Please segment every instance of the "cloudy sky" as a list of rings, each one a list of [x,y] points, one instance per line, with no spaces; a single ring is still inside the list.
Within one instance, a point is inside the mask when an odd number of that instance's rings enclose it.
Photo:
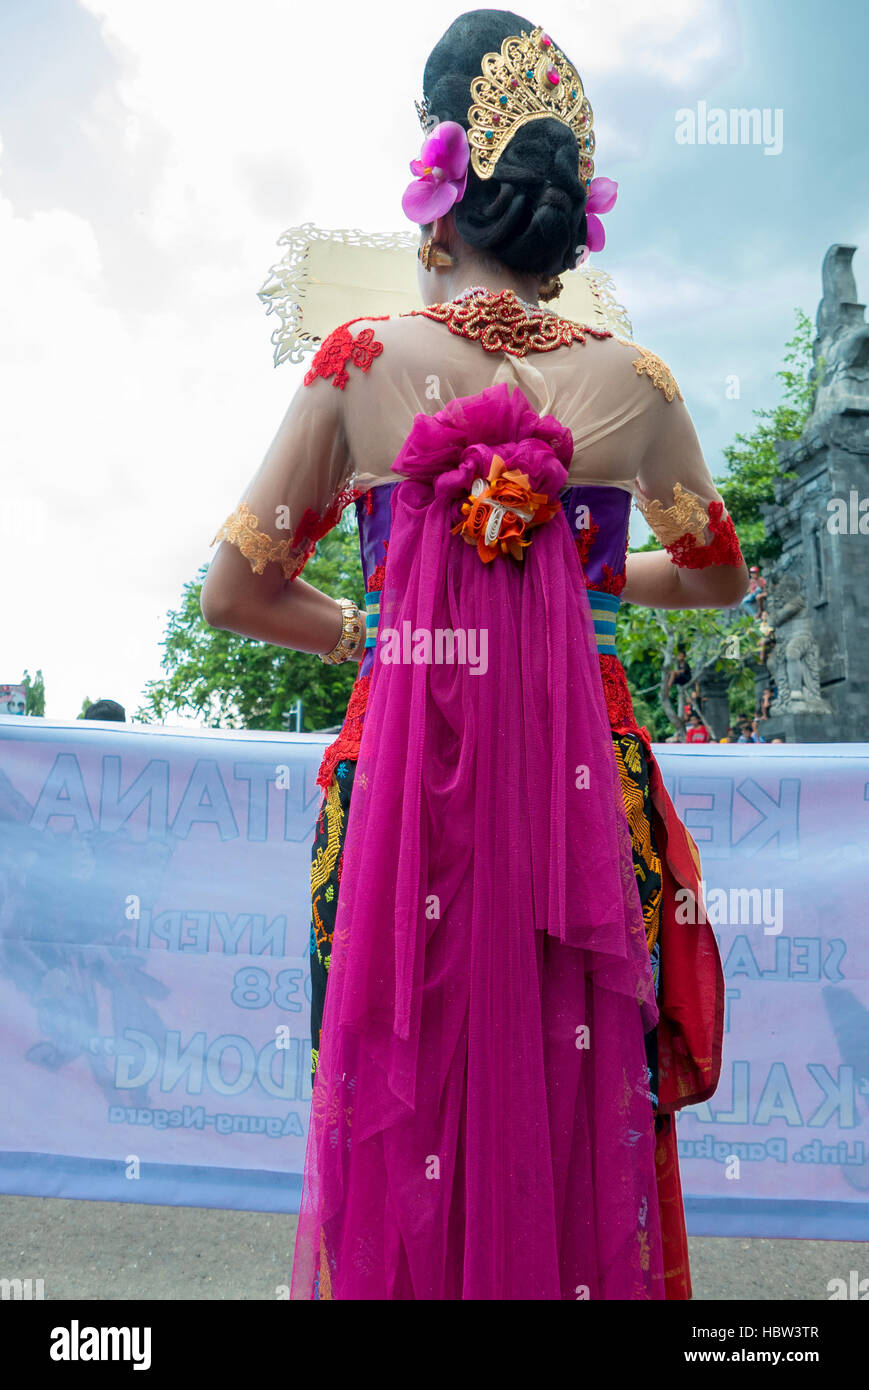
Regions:
[[[462,7],[433,0],[424,6],[330,0],[329,6],[267,0],[0,0],[0,525],[6,581],[0,638],[0,683],[43,668],[49,717],[74,719],[85,696],[116,698],[133,714],[148,679],[157,678],[167,611],[211,552],[208,543],[261,461],[305,368],[272,365],[273,324],[257,297],[285,227],[304,222],[385,232],[410,229],[399,204],[421,136],[413,106],[427,52]],[[607,220],[608,245],[595,262],[611,273],[632,316],[635,338],[667,359],[680,382],[714,474],[721,470],[721,447],[777,397],[776,373],[797,305],[815,315],[823,254],[833,241],[857,243],[857,287],[869,294],[869,193],[865,80],[869,11],[863,0],[678,0],[550,1],[528,18],[545,26],[579,68],[596,115],[596,171],[619,180],[619,201]],[[770,144],[679,143],[677,112],[755,106],[768,112]],[[739,377],[739,399],[725,394],[725,378]]]

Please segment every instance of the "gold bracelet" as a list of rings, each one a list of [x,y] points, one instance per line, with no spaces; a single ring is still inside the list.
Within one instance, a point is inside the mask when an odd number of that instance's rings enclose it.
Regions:
[[[326,664],[339,664],[349,659],[365,632],[365,617],[353,600],[342,597],[337,600],[343,610],[343,629],[342,634],[334,648],[328,654],[320,654],[320,659]]]

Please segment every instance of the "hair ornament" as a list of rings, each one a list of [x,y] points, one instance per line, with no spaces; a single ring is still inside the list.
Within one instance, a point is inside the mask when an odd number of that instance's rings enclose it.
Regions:
[[[467,133],[456,121],[438,122],[430,112],[425,94],[415,105],[420,124],[426,135],[420,159],[411,162],[411,171],[418,176],[406,189],[401,205],[407,216],[421,224],[433,221],[465,196],[468,164],[482,181],[493,177],[499,159],[514,134],[527,122],[552,117],[570,128],[578,143],[578,175],[586,190],[587,242],[575,248],[576,264],[581,266],[592,252],[603,250],[607,236],[601,219],[616,203],[618,182],[594,174],[595,140],[592,111],[577,71],[539,25],[530,32],[504,38],[499,52],[486,53],[481,60],[482,75],[472,79]],[[553,296],[559,292],[553,283]]]
[[[583,264],[591,251],[596,252],[603,249],[606,240],[605,229],[600,219],[601,215],[611,210],[617,199],[618,182],[600,176],[593,179],[589,187],[585,211],[587,222],[587,240],[584,246],[576,248],[578,256],[578,264]]]
[[[423,95],[422,100],[414,102],[421,128],[426,135],[430,134],[437,123],[436,119],[429,111],[426,97]]]
[[[484,180],[493,177],[498,160],[514,134],[526,123],[540,118],[554,118],[568,126],[576,137],[579,147],[578,176],[587,187],[593,178],[595,141],[592,109],[584,93],[579,74],[539,25],[528,35],[524,32],[504,39],[499,53],[486,53],[481,60],[482,75],[471,81],[472,103],[468,112],[471,164],[478,177]]]
[[[429,223],[442,216],[464,196],[467,183],[467,172],[470,154],[467,134],[462,126],[451,120],[436,124],[423,142],[420,158],[410,161],[411,172],[417,176],[407,187],[402,198],[402,210],[413,221],[419,224]]]

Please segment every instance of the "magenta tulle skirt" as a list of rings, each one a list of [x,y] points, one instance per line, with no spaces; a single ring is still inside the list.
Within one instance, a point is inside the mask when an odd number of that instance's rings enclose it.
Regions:
[[[658,1022],[653,982],[585,585],[563,510],[533,530],[521,562],[504,554],[486,564],[455,528],[475,477],[486,476],[493,454],[527,476],[531,489],[556,499],[574,450],[570,432],[504,384],[452,402],[435,416],[419,415],[393,467],[405,480],[395,489],[378,642],[349,816],[309,1133],[291,1290],[293,1299],[643,1299],[665,1297],[654,1159],[655,1137],[644,1037]],[[464,633],[466,660],[436,660],[436,632]],[[389,629],[398,634],[391,661],[385,659]]]

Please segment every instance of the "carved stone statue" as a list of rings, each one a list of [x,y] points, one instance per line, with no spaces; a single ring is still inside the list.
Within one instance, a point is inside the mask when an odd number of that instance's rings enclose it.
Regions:
[[[767,659],[767,666],[775,680],[778,692],[771,711],[774,716],[784,713],[832,713],[831,706],[821,697],[819,675],[819,653],[812,631],[805,596],[795,575],[786,573],[775,585],[768,601],[768,609],[776,640]]]
[[[777,684],[777,696],[762,727],[765,739],[780,738],[789,744],[862,741],[866,738],[866,711],[869,707],[869,643],[865,639],[869,609],[869,544],[852,517],[869,516],[858,509],[869,496],[869,330],[852,269],[855,246],[837,243],[828,248],[822,269],[823,295],[818,308],[812,380],[815,389],[813,409],[798,440],[778,440],[779,476],[773,482],[774,503],[760,505],[768,536],[779,541],[777,558],[768,565],[770,634],[764,633],[756,679],[757,693],[761,695],[764,663]],[[848,527],[830,525],[831,515],[839,515],[847,509]]]
[[[817,314],[817,335],[813,347],[818,388],[814,404],[812,421],[815,425],[844,411],[869,411],[869,328],[864,319],[864,306],[857,302],[857,289],[851,265],[856,246],[836,244],[830,247],[825,257],[822,273],[823,295]],[[816,371],[822,358],[822,370]]]

